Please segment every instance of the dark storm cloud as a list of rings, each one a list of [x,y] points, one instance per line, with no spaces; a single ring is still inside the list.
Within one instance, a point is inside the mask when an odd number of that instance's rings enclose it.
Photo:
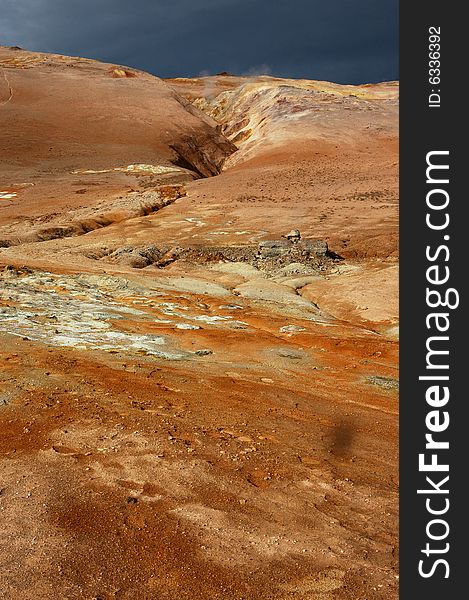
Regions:
[[[21,46],[27,49],[71,55],[78,55],[141,68],[163,77],[229,71],[235,74],[266,71],[276,75],[357,83],[397,79],[398,0],[251,0],[3,0],[0,15],[0,44]]]

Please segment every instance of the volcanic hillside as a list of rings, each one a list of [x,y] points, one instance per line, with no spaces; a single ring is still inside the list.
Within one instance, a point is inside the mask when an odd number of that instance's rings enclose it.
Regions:
[[[397,256],[397,82],[354,86],[315,81],[226,75],[163,80],[136,69],[75,58],[0,47],[0,327],[2,371],[0,378],[0,494],[2,555],[11,557],[1,565],[2,598],[25,600],[57,598],[83,599],[244,600],[383,600],[397,597],[397,359],[398,355]]]

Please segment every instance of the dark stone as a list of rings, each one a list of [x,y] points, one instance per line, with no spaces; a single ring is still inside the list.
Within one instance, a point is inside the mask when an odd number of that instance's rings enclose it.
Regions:
[[[309,254],[313,254],[317,256],[324,256],[328,254],[328,246],[326,242],[322,240],[302,240],[298,242],[297,247],[303,250]]]
[[[198,356],[204,356],[208,355],[213,354],[213,351],[211,350],[206,349],[203,349],[195,351],[195,354]]]

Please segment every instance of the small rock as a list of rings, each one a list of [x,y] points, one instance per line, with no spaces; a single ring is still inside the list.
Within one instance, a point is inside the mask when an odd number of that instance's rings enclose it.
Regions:
[[[277,350],[277,354],[282,357],[291,359],[295,360],[299,360],[304,358],[305,357],[304,353],[301,352],[293,349],[287,348],[280,348]]]
[[[295,229],[292,229],[292,230],[283,236],[281,237],[284,237],[289,240],[293,242],[297,242],[298,241],[301,239],[301,235],[299,230]]]
[[[230,321],[228,325],[230,329],[247,329],[248,325],[247,323],[240,321]]]
[[[213,351],[208,349],[203,349],[195,351],[195,354],[198,356],[204,356],[208,355],[213,354]]]
[[[381,376],[368,376],[367,379],[368,383],[379,386],[385,389],[390,390],[399,390],[399,381],[393,378]]]
[[[288,240],[266,240],[259,243],[259,249],[261,257],[266,258],[275,258],[279,256],[286,255],[291,251],[291,245]]]

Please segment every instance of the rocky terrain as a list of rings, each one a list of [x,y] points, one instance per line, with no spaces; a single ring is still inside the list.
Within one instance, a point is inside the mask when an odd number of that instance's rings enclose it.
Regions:
[[[0,330],[1,342],[0,421],[1,598],[11,599],[286,600],[379,600],[397,597],[398,224],[397,173],[397,82],[352,87],[316,81],[230,76],[164,80],[134,69],[77,58],[0,48]]]

